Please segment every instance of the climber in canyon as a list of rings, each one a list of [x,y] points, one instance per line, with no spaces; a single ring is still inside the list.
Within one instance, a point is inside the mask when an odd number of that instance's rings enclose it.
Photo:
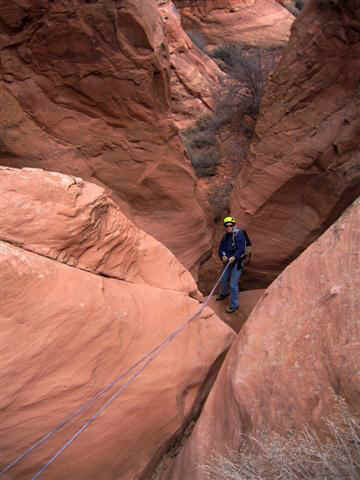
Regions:
[[[220,292],[216,299],[220,301],[226,298],[230,295],[230,302],[226,310],[227,313],[234,313],[239,307],[239,301],[238,297],[239,291],[239,281],[245,265],[249,260],[251,253],[251,242],[246,232],[237,228],[236,221],[234,217],[229,216],[224,218],[224,223],[225,233],[220,243],[218,253],[221,260],[225,265],[229,264],[222,278],[220,285]]]

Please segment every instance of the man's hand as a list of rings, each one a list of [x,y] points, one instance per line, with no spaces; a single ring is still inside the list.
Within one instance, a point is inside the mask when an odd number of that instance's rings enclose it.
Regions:
[[[236,257],[232,256],[229,258],[229,263],[233,263],[236,259]]]
[[[222,255],[222,260],[224,264],[228,262],[228,258],[225,254],[223,257]]]

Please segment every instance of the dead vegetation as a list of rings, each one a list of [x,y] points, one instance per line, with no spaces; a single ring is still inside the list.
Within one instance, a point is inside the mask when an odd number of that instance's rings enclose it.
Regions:
[[[238,453],[232,452],[225,456],[213,456],[206,465],[201,467],[206,473],[208,479],[215,480],[331,480],[358,480],[360,476],[360,421],[344,410],[340,420],[326,422],[326,437],[321,439],[313,429],[306,428],[299,434],[289,434],[285,437],[277,434],[260,434],[255,437],[245,436]]]
[[[231,153],[233,163],[240,167],[242,161],[246,156],[248,144],[253,134],[256,120],[259,113],[260,104],[264,89],[266,72],[270,69],[266,62],[272,55],[272,52],[257,48],[244,45],[235,45],[229,44],[218,48],[210,55],[227,75],[226,80],[221,81],[219,90],[215,94],[217,100],[213,114],[201,118],[194,127],[182,132],[182,135],[187,153],[198,176],[203,177],[215,175],[221,158],[221,149],[219,144],[223,141],[224,132],[236,140]]]

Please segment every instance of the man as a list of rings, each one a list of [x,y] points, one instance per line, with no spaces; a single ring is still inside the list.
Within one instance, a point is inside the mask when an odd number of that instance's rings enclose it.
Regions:
[[[239,302],[238,298],[239,290],[239,282],[243,269],[243,262],[245,258],[247,247],[249,248],[251,244],[246,233],[243,231],[236,228],[236,222],[235,218],[230,216],[224,218],[225,233],[220,243],[218,253],[220,258],[224,264],[230,263],[220,283],[220,293],[216,299],[217,300],[222,300],[229,296],[230,292],[230,303],[226,310],[227,313],[234,313],[239,307]]]

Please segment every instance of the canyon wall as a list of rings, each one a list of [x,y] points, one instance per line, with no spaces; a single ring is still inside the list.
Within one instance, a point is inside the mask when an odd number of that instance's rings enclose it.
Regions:
[[[272,45],[281,46],[287,43],[289,36],[289,30],[294,18],[286,9],[275,0],[205,0],[200,2],[188,0],[175,0],[175,4],[181,12],[184,31],[189,31],[198,36],[199,40],[210,47],[227,43],[245,43],[264,47]]]
[[[246,226],[254,244],[254,257],[250,268],[253,279],[258,285],[270,283],[282,269],[323,232],[360,193],[360,153],[358,139],[360,128],[359,109],[360,105],[359,88],[360,45],[359,12],[359,2],[322,3],[315,0],[309,3],[293,25],[291,38],[278,67],[269,79],[262,102],[260,113],[247,161],[236,180],[231,202],[231,213],[238,218],[239,226]]]
[[[226,76],[212,59],[198,47],[184,31],[181,22],[181,15],[171,0],[158,0],[160,13],[163,20],[169,49],[170,61],[170,87],[172,119],[180,130],[192,127],[201,116],[213,114],[215,106],[217,93],[221,87],[221,82]]]
[[[14,167],[35,167],[76,175],[112,189],[114,197],[124,213],[143,229],[153,235],[172,250],[184,265],[196,272],[199,260],[210,248],[210,231],[196,196],[196,179],[172,118],[171,107],[169,47],[163,20],[155,0],[137,0],[84,2],[77,0],[53,2],[45,0],[19,1],[0,4],[0,140],[0,164]]]

